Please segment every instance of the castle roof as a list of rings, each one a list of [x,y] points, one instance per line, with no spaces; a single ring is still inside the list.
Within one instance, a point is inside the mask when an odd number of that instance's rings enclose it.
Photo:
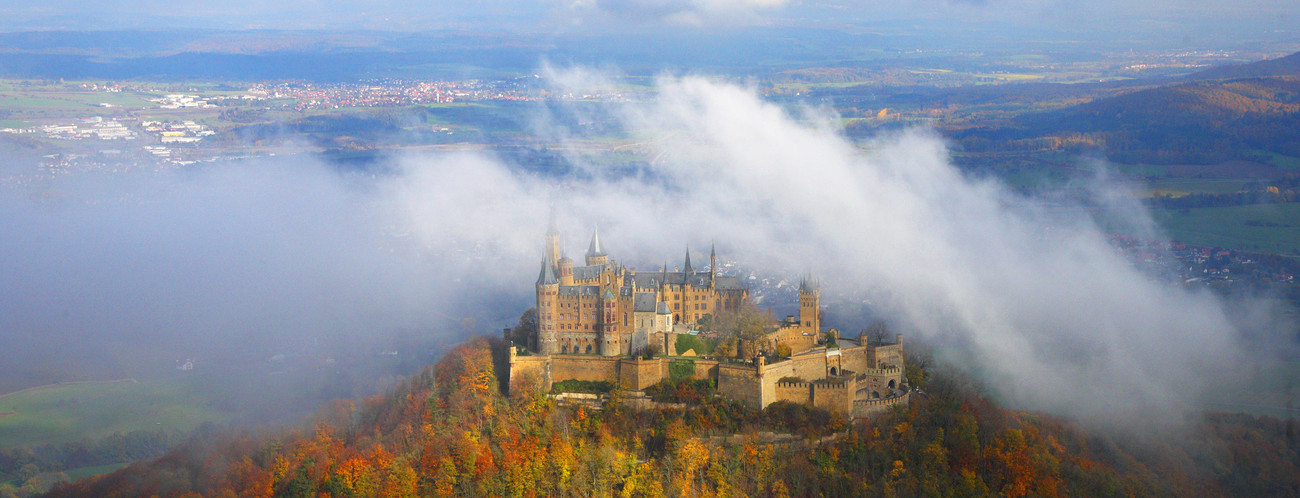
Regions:
[[[550,261],[544,259],[541,264],[541,268],[537,282],[537,285],[551,285],[558,284],[558,281],[555,275]]]
[[[593,297],[599,295],[599,286],[591,285],[576,285],[572,286],[561,286],[559,290],[559,294],[565,296],[584,296]]]
[[[657,295],[653,292],[638,292],[634,294],[633,309],[634,312],[654,312],[657,302]]]
[[[746,288],[741,281],[739,277],[716,277],[714,283],[716,288],[720,290],[742,290]]]
[[[819,284],[815,281],[811,281],[806,278],[800,280],[801,281],[799,289],[800,292],[811,292],[819,289]]]
[[[593,236],[588,249],[586,256],[590,257],[601,256],[606,256],[607,254],[603,246],[600,241],[598,231],[598,226],[593,231]]]
[[[711,277],[710,272],[703,271],[694,273],[678,272],[639,273],[632,275],[638,288],[656,288],[663,283],[674,285],[683,285],[688,282],[692,287],[699,288],[708,287]],[[719,277],[712,278],[716,290],[740,290],[745,288],[738,277]]]
[[[685,257],[685,261],[683,269],[683,273],[690,274],[694,273],[690,259],[689,247],[687,247]]]
[[[581,280],[597,279],[605,268],[603,265],[597,265],[595,266],[590,266],[574,267],[572,273],[575,279]]]

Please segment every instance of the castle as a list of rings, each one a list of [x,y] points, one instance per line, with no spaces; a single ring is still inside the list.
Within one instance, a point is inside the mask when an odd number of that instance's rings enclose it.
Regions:
[[[528,344],[510,346],[510,387],[549,389],[552,383],[564,380],[608,381],[634,392],[669,378],[669,365],[689,365],[696,377],[713,379],[721,395],[761,408],[778,401],[796,402],[833,410],[851,416],[863,415],[908,401],[911,391],[904,385],[902,335],[894,336],[894,342],[842,339],[834,329],[822,332],[820,318],[820,288],[804,280],[799,287],[799,314],[776,323],[775,330],[751,341],[753,358],[722,358],[696,357],[694,351],[676,351],[675,344],[678,335],[695,334],[696,325],[707,317],[739,310],[749,299],[749,290],[738,278],[719,275],[716,252],[711,249],[708,269],[696,270],[691,263],[689,248],[680,271],[669,271],[666,264],[658,271],[639,273],[612,260],[594,230],[582,267],[566,256],[553,217],[545,237],[545,253],[536,283],[537,327]],[[780,345],[788,348],[788,357],[769,357]]]

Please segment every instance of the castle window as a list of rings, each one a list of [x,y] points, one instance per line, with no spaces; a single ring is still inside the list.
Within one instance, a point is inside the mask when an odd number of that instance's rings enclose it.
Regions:
[[[590,354],[592,351],[592,347],[591,345],[587,345],[586,349],[586,353]]]

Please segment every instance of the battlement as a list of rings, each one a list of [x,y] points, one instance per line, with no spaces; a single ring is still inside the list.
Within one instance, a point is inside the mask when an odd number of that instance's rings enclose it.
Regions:
[[[853,401],[852,414],[855,417],[863,417],[886,411],[893,406],[905,405],[910,402],[911,390],[904,392],[898,396],[888,398],[855,400]]]

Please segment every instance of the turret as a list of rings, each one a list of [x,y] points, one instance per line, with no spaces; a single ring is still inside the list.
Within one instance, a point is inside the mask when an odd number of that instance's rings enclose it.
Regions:
[[[593,230],[593,235],[586,256],[586,262],[587,266],[594,266],[603,265],[608,262],[608,256],[599,238],[598,227]]]
[[[689,247],[687,247],[685,256],[685,260],[683,270],[684,274],[688,277],[693,274],[694,271],[691,263],[690,256]]]
[[[607,289],[601,297],[601,303],[603,314],[602,326],[598,337],[601,354],[605,356],[615,356],[620,354],[622,349],[621,335],[618,324],[617,300],[613,292]]]
[[[559,273],[558,278],[561,285],[569,286],[574,285],[573,274],[574,263],[572,259],[564,255],[559,261],[558,265]]]
[[[554,274],[552,267],[553,262],[549,260],[543,260],[536,285],[536,302],[538,326],[537,333],[537,352],[544,355],[554,354],[556,350],[556,328],[555,323],[558,306],[558,297],[559,283]]]

